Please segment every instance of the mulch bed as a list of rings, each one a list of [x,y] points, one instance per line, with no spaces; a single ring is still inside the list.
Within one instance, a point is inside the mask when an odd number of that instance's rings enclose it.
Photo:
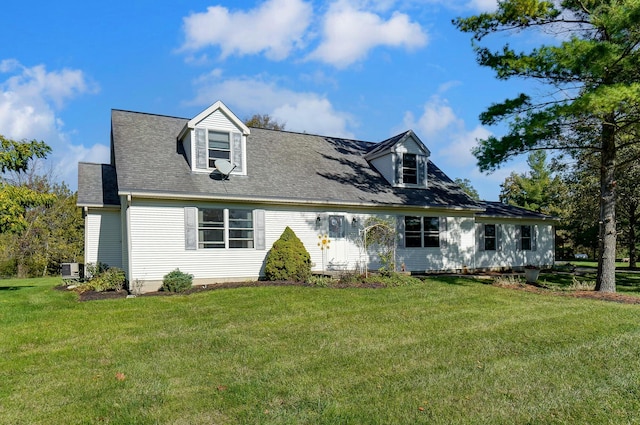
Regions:
[[[511,286],[499,285],[501,287],[509,289],[520,290],[544,295],[563,296],[579,298],[585,298],[628,304],[640,304],[640,297],[636,296],[619,293],[603,293],[595,291],[558,291],[538,286],[536,285],[526,284],[524,285],[515,285]]]
[[[527,284],[523,285],[516,285],[510,286],[500,285],[500,287],[508,289],[525,291],[543,295],[562,296],[593,299],[628,304],[640,304],[640,297],[618,293],[602,293],[594,291],[557,291],[535,285]],[[201,286],[196,286],[180,294],[189,294],[215,290],[239,288],[244,287],[279,286],[301,286],[316,287],[305,283],[286,281],[252,281],[250,282],[227,282]],[[80,301],[92,301],[97,300],[126,298],[129,294],[125,289],[121,291],[107,291],[103,292],[87,291],[78,294]],[[331,287],[333,288],[358,288],[375,289],[384,288],[386,285],[372,283],[337,285]],[[156,292],[149,292],[138,296],[142,297],[153,296],[173,296],[177,293],[161,291]],[[62,285],[55,288],[61,290],[67,290],[66,286]]]
[[[317,287],[306,283],[289,281],[249,281],[245,282],[225,282],[209,285],[205,285],[195,286],[179,294],[184,295],[215,290],[249,287],[280,286],[298,286]],[[86,291],[78,293],[79,301],[92,301],[96,300],[125,298],[130,294],[125,290],[120,291],[106,291],[102,292],[92,291]],[[363,283],[359,284],[337,284],[330,287],[340,289],[349,288],[360,288],[377,289],[386,287],[382,284],[372,283]],[[178,295],[177,293],[162,291],[155,291],[137,295],[138,297],[159,296],[169,296]],[[61,290],[67,290],[66,286],[62,285],[55,288]]]

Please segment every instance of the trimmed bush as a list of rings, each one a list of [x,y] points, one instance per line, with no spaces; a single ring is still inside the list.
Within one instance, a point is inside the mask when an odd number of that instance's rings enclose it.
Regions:
[[[306,281],[311,274],[311,264],[310,255],[302,242],[288,226],[287,226],[281,236],[273,245],[267,257],[265,265],[265,275],[267,279],[272,281],[279,280],[286,280],[302,282]]]
[[[163,284],[160,290],[170,292],[182,292],[186,290],[191,288],[193,279],[193,275],[183,272],[178,269],[176,269],[166,274],[163,278]]]

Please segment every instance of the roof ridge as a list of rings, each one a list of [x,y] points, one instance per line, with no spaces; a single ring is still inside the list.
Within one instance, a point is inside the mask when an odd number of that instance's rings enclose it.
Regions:
[[[254,129],[268,131],[285,133],[316,137],[335,139],[372,144],[377,144],[380,142],[374,142],[360,139],[344,137],[334,136],[304,132],[298,131],[286,130],[280,130],[258,127],[249,126],[250,129]]]
[[[185,120],[189,120],[190,118],[181,117],[170,115],[153,113],[137,111],[128,110],[115,108],[112,108],[111,111],[114,112],[123,112],[127,113],[145,115],[150,116],[154,116],[167,118],[171,118]]]

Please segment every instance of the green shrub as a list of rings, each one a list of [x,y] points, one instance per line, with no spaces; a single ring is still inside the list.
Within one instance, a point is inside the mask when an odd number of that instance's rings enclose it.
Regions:
[[[106,264],[99,261],[96,263],[90,263],[86,264],[86,274],[89,279],[93,277],[97,277],[106,271],[110,268],[108,264]]]
[[[160,290],[170,292],[182,292],[186,290],[191,288],[193,279],[193,275],[183,272],[178,269],[176,269],[166,274],[163,278],[163,284]]]
[[[354,271],[355,272],[348,271],[344,271],[340,276],[339,280],[341,284],[346,285],[356,285],[360,284],[364,282],[364,276]]]
[[[333,286],[336,282],[336,280],[330,277],[326,276],[311,275],[306,281],[309,285],[311,285],[321,287],[329,287]]]
[[[16,276],[18,267],[17,264],[17,259],[13,258],[0,262],[0,277],[4,278]]]
[[[100,292],[113,290],[114,291],[119,291],[123,289],[126,282],[125,272],[121,269],[116,267],[109,267],[101,263],[98,268],[93,269],[94,273],[99,270],[99,274],[93,274],[90,280],[79,287],[80,292],[90,290]]]
[[[307,280],[311,274],[311,263],[310,256],[304,245],[301,241],[289,227],[286,227],[282,235],[273,245],[268,254],[265,265],[265,275],[268,280],[289,280],[303,282]]]

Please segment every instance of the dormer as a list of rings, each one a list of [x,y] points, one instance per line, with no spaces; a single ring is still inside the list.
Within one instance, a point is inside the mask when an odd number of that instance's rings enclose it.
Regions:
[[[233,169],[230,174],[237,175],[246,175],[246,145],[247,137],[250,133],[249,128],[228,109],[221,101],[218,101],[187,122],[177,138],[182,144],[192,171],[210,173],[216,170],[215,161],[220,160],[228,161],[232,165]]]
[[[430,152],[422,142],[412,130],[408,131],[381,142],[373,149],[365,155],[365,159],[382,174],[385,179],[394,187],[413,188],[427,188],[427,166]]]

